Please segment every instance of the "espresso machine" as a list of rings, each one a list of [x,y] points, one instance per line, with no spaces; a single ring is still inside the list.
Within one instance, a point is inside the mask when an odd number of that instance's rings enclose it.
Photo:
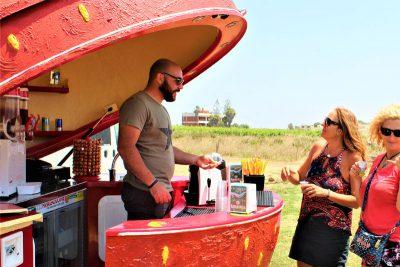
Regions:
[[[185,198],[188,205],[214,205],[215,203],[217,191],[217,185],[223,180],[229,180],[229,174],[227,174],[227,170],[225,160],[220,165],[213,169],[204,170],[195,165],[190,165],[189,168],[190,175],[189,178],[189,189],[184,191]]]
[[[17,192],[17,186],[26,182],[26,151],[24,134],[25,134],[24,128],[21,124],[20,109],[19,104],[20,98],[18,89],[14,89],[5,95],[0,97],[0,197],[8,197]]]

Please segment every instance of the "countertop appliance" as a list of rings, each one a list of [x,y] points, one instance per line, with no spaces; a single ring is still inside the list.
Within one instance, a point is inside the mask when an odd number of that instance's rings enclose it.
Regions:
[[[16,193],[18,185],[25,182],[26,178],[25,160],[26,156],[25,140],[24,135],[24,130],[21,124],[19,105],[19,100],[18,90],[15,89],[0,98],[0,197],[8,197]]]
[[[189,166],[190,175],[189,180],[189,189],[184,192],[185,197],[187,205],[213,205],[215,202],[217,190],[217,186],[221,180],[227,180],[226,171],[226,166],[225,161],[223,161],[218,167],[211,169],[206,170],[194,165]]]

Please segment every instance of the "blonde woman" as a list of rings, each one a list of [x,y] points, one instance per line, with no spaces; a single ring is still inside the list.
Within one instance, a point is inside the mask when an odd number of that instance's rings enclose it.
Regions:
[[[361,205],[366,191],[367,184],[371,178],[367,202],[364,210],[361,215],[362,221],[368,231],[377,235],[381,235],[389,233],[400,219],[400,196],[399,192],[400,170],[400,104],[386,106],[379,112],[373,120],[370,126],[370,136],[372,141],[374,141],[382,147],[384,152],[377,156],[374,161],[371,168],[370,174],[362,183],[360,194],[360,200],[359,204]],[[380,266],[400,266],[400,229],[398,228],[390,235],[389,240],[386,244]],[[359,175],[359,170],[358,166],[354,165],[351,170],[355,174]],[[363,265],[369,265],[368,262],[363,261]],[[377,169],[374,177],[372,174]]]
[[[344,108],[336,108],[328,114],[324,122],[321,136],[324,140],[314,144],[307,158],[297,171],[287,167],[283,168],[281,174],[282,180],[301,185],[303,196],[299,219],[289,255],[293,259],[297,260],[297,266],[345,266],[347,259],[352,216],[352,208],[358,208],[358,197],[361,180],[359,176],[350,176],[350,168],[356,162],[364,159],[366,149],[359,132],[357,120],[352,112]]]

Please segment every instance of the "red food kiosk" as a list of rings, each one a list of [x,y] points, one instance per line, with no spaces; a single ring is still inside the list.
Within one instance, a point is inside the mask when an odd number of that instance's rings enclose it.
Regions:
[[[168,0],[153,1],[139,0],[126,1],[116,0],[53,1],[37,0],[32,1],[6,0],[0,3],[1,32],[0,96],[4,96],[17,87],[29,88],[29,113],[50,119],[50,129],[36,130],[32,139],[25,142],[27,158],[35,160],[68,146],[95,125],[94,134],[118,122],[118,111],[104,112],[111,105],[120,106],[129,96],[145,87],[149,68],[154,61],[160,58],[169,58],[182,66],[185,81],[188,82],[206,70],[234,48],[246,31],[247,24],[244,18],[244,11],[238,10],[231,0],[210,0],[202,1]],[[36,265],[41,266],[64,266],[168,265],[260,265],[269,264],[276,243],[280,224],[280,214],[283,204],[282,199],[274,193],[274,208],[260,208],[253,214],[240,217],[225,213],[217,213],[192,217],[163,219],[157,222],[150,221],[124,222],[108,230],[106,234],[105,263],[99,255],[99,204],[105,196],[119,196],[122,182],[100,181],[92,177],[82,177],[76,184],[54,183],[39,194],[27,196],[18,195],[1,201],[5,203],[14,204],[43,215],[43,223],[34,223],[33,235],[36,245]],[[52,130],[55,118],[62,118],[62,131]],[[174,181],[177,196],[188,181]],[[144,248],[140,252],[132,250],[132,246]]]

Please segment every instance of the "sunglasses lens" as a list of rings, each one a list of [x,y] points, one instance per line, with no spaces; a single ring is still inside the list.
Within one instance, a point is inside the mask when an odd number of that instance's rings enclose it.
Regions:
[[[390,136],[391,134],[391,130],[387,128],[381,127],[381,133],[385,136]]]
[[[396,137],[400,137],[400,130],[393,130],[394,136]]]
[[[332,121],[328,116],[325,120],[327,126],[331,126],[333,124],[337,124],[333,121]]]
[[[325,118],[325,124],[328,126],[332,125],[331,124],[331,120],[329,118]]]

